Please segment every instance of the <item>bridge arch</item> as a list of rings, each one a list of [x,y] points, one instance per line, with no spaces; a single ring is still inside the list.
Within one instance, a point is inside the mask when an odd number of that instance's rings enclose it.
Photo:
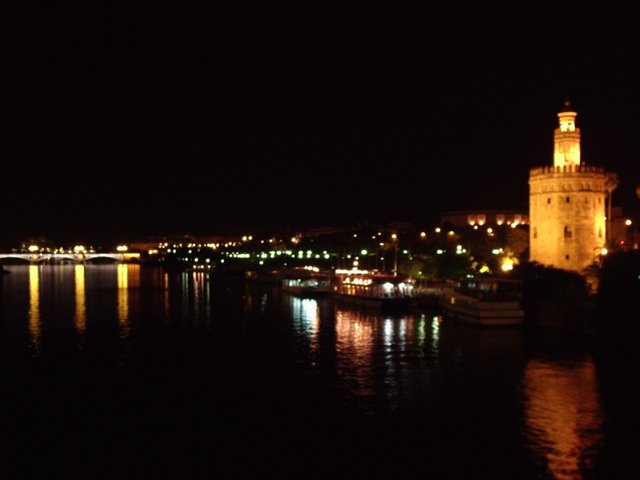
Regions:
[[[12,253],[0,253],[0,262],[5,261],[18,261],[22,263],[35,263],[58,262],[66,262],[81,263],[94,261],[109,260],[116,262],[120,262],[125,260],[124,254],[118,253],[34,253]]]

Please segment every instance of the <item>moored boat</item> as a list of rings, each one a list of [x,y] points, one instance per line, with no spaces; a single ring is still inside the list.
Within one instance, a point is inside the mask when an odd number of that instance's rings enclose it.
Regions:
[[[312,298],[328,296],[331,291],[331,273],[323,272],[316,268],[303,268],[301,269],[293,269],[283,273],[283,278],[281,282],[282,291],[303,297]]]
[[[370,271],[353,269],[349,270],[342,270],[338,269],[335,273],[331,294],[332,299],[358,306],[389,310],[406,309],[411,307],[415,300],[413,294],[414,280],[409,277],[399,276]]]
[[[469,323],[488,326],[513,326],[522,325],[524,317],[522,281],[515,279],[496,277],[481,277],[458,280],[448,280],[444,286],[440,303],[444,313]]]

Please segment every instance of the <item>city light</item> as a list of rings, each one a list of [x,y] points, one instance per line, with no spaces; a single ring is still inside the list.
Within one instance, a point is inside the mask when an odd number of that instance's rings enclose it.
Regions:
[[[506,257],[502,259],[501,270],[505,272],[507,272],[513,270],[514,266],[514,261],[512,258]]]

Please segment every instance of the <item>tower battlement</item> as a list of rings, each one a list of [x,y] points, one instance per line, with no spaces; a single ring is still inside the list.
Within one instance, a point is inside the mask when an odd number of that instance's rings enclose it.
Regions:
[[[567,173],[592,173],[601,175],[605,175],[605,169],[602,167],[587,165],[565,165],[563,166],[543,166],[530,169],[530,177],[558,173],[562,174]]]

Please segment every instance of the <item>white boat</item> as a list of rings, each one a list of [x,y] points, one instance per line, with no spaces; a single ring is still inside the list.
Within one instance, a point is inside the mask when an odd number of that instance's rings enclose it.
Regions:
[[[483,277],[458,280],[448,280],[444,285],[440,303],[445,314],[473,324],[491,326],[514,326],[521,325],[524,320],[523,293],[522,282],[516,279],[493,277]]]
[[[414,279],[408,277],[398,276],[363,270],[352,269],[350,270],[336,270],[331,295],[332,299],[357,306],[377,308],[383,310],[393,310],[410,308],[416,300],[413,294]]]
[[[328,296],[331,291],[331,273],[321,272],[317,269],[312,270],[306,269],[292,269],[286,272],[282,272],[284,277],[281,282],[282,291],[303,297],[310,298]]]

